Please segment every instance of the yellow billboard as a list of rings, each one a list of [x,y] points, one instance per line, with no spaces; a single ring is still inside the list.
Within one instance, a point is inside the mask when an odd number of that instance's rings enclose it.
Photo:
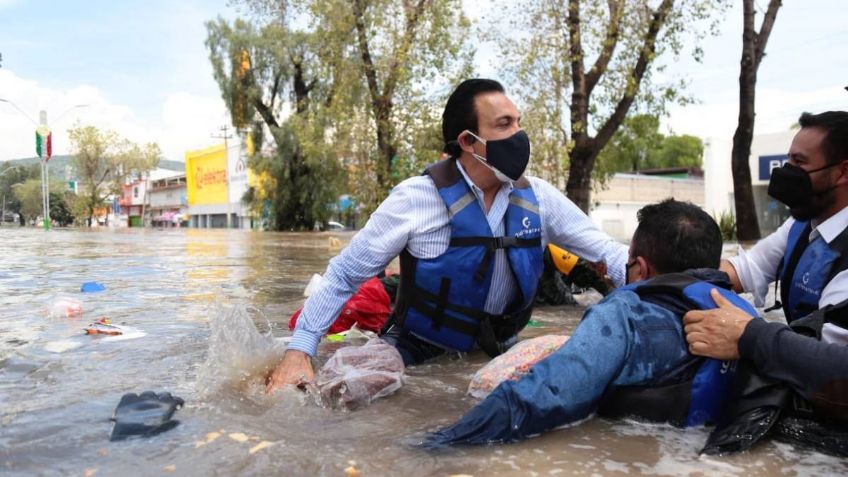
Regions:
[[[227,174],[228,165],[225,146],[222,144],[204,149],[186,152],[185,156],[186,164],[187,197],[189,206],[200,205],[223,204],[228,203]]]

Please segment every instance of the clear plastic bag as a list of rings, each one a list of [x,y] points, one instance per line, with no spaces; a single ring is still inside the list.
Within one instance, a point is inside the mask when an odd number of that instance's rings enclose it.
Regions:
[[[469,385],[468,394],[479,399],[484,398],[502,382],[508,380],[516,381],[526,374],[532,366],[558,349],[568,340],[568,336],[560,335],[547,335],[521,341],[511,348],[505,353],[495,358],[475,373]]]
[[[373,400],[392,394],[402,386],[404,371],[402,358],[396,349],[379,338],[374,338],[362,346],[350,346],[339,349],[325,364],[318,374],[316,383],[322,397],[330,406],[352,409],[368,405]]]
[[[65,296],[59,296],[50,304],[48,315],[54,318],[69,318],[81,315],[83,312],[83,307],[81,302],[77,299]]]

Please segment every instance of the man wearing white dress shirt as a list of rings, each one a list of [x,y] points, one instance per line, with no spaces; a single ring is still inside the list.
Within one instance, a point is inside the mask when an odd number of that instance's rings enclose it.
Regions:
[[[285,385],[299,385],[315,380],[311,361],[320,340],[346,302],[364,281],[378,274],[398,255],[401,260],[401,282],[392,319],[395,324],[382,337],[398,349],[406,365],[416,364],[449,351],[467,351],[478,347],[495,356],[514,343],[516,334],[526,325],[541,272],[544,248],[549,242],[565,248],[592,262],[605,262],[614,285],[624,284],[627,247],[604,234],[584,213],[552,185],[538,178],[523,175],[530,157],[530,141],[520,126],[520,113],[497,81],[473,78],[460,84],[449,98],[441,121],[447,158],[431,166],[424,175],[410,178],[398,184],[342,252],[330,261],[322,288],[307,299],[284,358],[269,377],[268,392]]]
[[[799,415],[814,422],[824,422],[829,426],[841,421],[840,431],[841,453],[848,453],[846,443],[848,415],[848,111],[830,111],[819,114],[804,113],[799,120],[801,128],[792,141],[787,164],[773,172],[769,187],[769,194],[789,207],[792,215],[778,230],[758,243],[749,251],[722,263],[721,269],[728,273],[737,291],[744,290],[753,294],[756,306],[762,306],[770,282],[780,279],[780,295],[775,307],[782,307],[789,325],[752,319],[736,307],[717,298],[717,309],[688,312],[684,318],[689,348],[693,354],[720,359],[742,359],[751,363],[755,372],[768,379],[782,382],[800,397],[779,405],[790,417]],[[762,407],[737,405],[741,418],[758,413]],[[756,387],[746,386],[744,390],[753,402],[764,401]],[[817,437],[815,425],[795,434]],[[828,427],[830,437],[820,442],[832,442],[836,431]],[[730,427],[731,433],[741,436],[746,434]]]

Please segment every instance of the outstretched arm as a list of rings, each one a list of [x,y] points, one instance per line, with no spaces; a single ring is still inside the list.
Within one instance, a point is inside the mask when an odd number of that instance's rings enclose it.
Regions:
[[[626,319],[613,315],[622,308],[608,304],[598,304],[589,311],[570,339],[558,350],[532,367],[529,373],[518,381],[507,381],[498,386],[489,396],[469,411],[456,423],[429,436],[429,445],[468,444],[479,444],[516,441],[587,417],[594,411],[598,400],[623,367],[631,341]]]

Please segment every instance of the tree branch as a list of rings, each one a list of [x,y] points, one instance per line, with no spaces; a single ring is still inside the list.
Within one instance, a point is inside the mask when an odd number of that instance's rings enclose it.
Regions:
[[[607,27],[602,50],[586,77],[586,96],[590,97],[594,88],[607,69],[618,41],[619,37],[621,20],[623,8],[623,3],[615,0],[608,0],[610,19]]]
[[[279,124],[273,114],[272,110],[259,98],[254,98],[253,101],[254,106],[257,111],[269,127],[279,128]]]
[[[282,73],[281,71],[277,71],[274,76],[273,83],[270,96],[270,104],[269,109],[273,110],[275,102],[279,89],[281,83]]]
[[[663,0],[662,4],[653,12],[650,24],[645,36],[643,45],[636,63],[630,75],[629,80],[623,95],[617,104],[613,113],[599,130],[595,138],[597,150],[601,150],[607,143],[623,121],[639,90],[640,85],[648,66],[652,62],[656,47],[656,42],[658,34],[665,22],[674,4],[674,0]]]
[[[365,7],[362,0],[353,0],[353,9],[361,59],[363,62],[363,67],[372,101],[375,110],[378,108],[380,100],[380,93],[376,75],[376,72],[370,52],[364,20],[365,14]]]
[[[399,46],[393,56],[386,80],[382,97],[388,99],[393,97],[394,92],[399,76],[399,68],[401,64],[405,62],[412,44],[415,38],[416,28],[419,22],[424,9],[432,0],[419,0],[416,6],[415,5],[411,14],[407,13],[407,20],[403,37]]]
[[[588,98],[586,94],[586,81],[583,60],[583,54],[580,20],[580,0],[569,0],[567,20],[569,39],[569,53],[571,66],[572,86],[571,122],[572,126],[572,136],[575,140],[586,135],[588,129],[586,124],[588,116]]]
[[[770,0],[769,4],[762,23],[759,33],[755,33],[754,69],[756,71],[764,55],[765,49],[773,26],[775,22],[778,10],[782,4],[782,0]]]

